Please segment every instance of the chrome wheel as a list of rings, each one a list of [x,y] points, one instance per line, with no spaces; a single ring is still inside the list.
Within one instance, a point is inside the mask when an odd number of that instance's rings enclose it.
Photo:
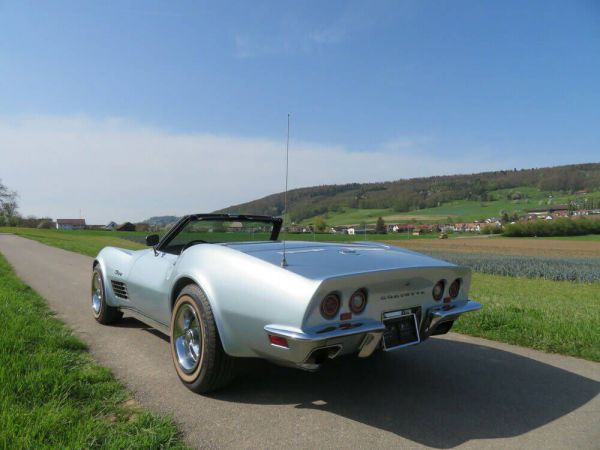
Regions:
[[[188,303],[183,303],[177,311],[174,324],[173,336],[177,362],[183,372],[188,374],[193,372],[197,367],[201,358],[202,346],[202,334],[201,325],[196,310]]]
[[[95,271],[92,283],[92,293],[91,298],[92,304],[92,308],[96,317],[100,314],[102,302],[103,300],[102,281],[99,273]]]

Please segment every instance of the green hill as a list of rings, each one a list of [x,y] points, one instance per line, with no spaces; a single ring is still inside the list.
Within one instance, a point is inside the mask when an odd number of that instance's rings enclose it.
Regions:
[[[530,209],[575,202],[581,207],[600,208],[600,162],[556,167],[487,172],[463,175],[439,176],[373,183],[317,186],[295,189],[288,192],[289,214],[292,221],[309,223],[319,216],[324,217],[329,225],[345,224],[374,223],[380,215],[387,221],[415,221],[444,222],[449,216],[453,220],[471,220],[523,212]],[[281,215],[283,211],[284,194],[278,193],[260,199],[226,208],[219,212],[241,212],[258,214]]]

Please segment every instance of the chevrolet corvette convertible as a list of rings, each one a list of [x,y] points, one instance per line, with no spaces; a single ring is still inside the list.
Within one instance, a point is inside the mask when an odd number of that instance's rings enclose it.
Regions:
[[[481,305],[469,299],[470,269],[396,247],[371,242],[335,243],[288,241],[278,240],[283,221],[276,217],[245,215],[195,214],[184,217],[163,236],[151,235],[145,239],[149,249],[136,251],[110,247],[103,248],[94,261],[91,288],[91,304],[94,317],[101,325],[119,321],[125,313],[168,335],[175,369],[182,382],[194,392],[206,393],[227,385],[234,375],[234,364],[237,358],[254,357],[306,370],[315,370],[328,360],[344,355],[368,357],[375,352],[388,352],[421,343],[430,336],[447,333],[461,314],[479,309]]]

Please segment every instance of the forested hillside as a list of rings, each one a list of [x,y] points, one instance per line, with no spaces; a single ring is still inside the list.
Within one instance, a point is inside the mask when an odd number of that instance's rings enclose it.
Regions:
[[[441,176],[372,183],[354,183],[342,185],[325,185],[295,189],[288,192],[290,219],[296,221],[330,212],[334,213],[345,208],[376,209],[389,208],[399,213],[420,209],[436,207],[448,202],[458,200],[472,200],[484,202],[498,200],[496,191],[504,189],[523,189],[501,195],[520,196],[527,196],[526,187],[551,192],[560,192],[569,194],[580,191],[593,191],[600,190],[600,163],[590,163],[543,168],[488,172],[461,175]],[[256,200],[226,208],[218,212],[241,212],[258,214],[279,215],[283,212],[284,196],[282,192]]]

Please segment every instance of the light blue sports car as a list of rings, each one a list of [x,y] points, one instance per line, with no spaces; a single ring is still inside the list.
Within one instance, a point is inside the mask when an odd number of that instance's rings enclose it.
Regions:
[[[196,214],[183,217],[163,238],[153,234],[146,238],[147,250],[134,251],[111,247],[104,248],[94,260],[91,300],[94,317],[101,325],[116,322],[126,313],[168,335],[175,368],[182,382],[194,392],[206,393],[224,386],[233,378],[235,358],[254,357],[307,370],[316,370],[327,360],[350,354],[365,358],[377,351],[391,351],[420,343],[432,335],[447,333],[460,314],[479,309],[482,305],[468,299],[470,280],[469,269],[403,249],[376,243],[322,243],[279,240],[282,218],[248,215]]]

